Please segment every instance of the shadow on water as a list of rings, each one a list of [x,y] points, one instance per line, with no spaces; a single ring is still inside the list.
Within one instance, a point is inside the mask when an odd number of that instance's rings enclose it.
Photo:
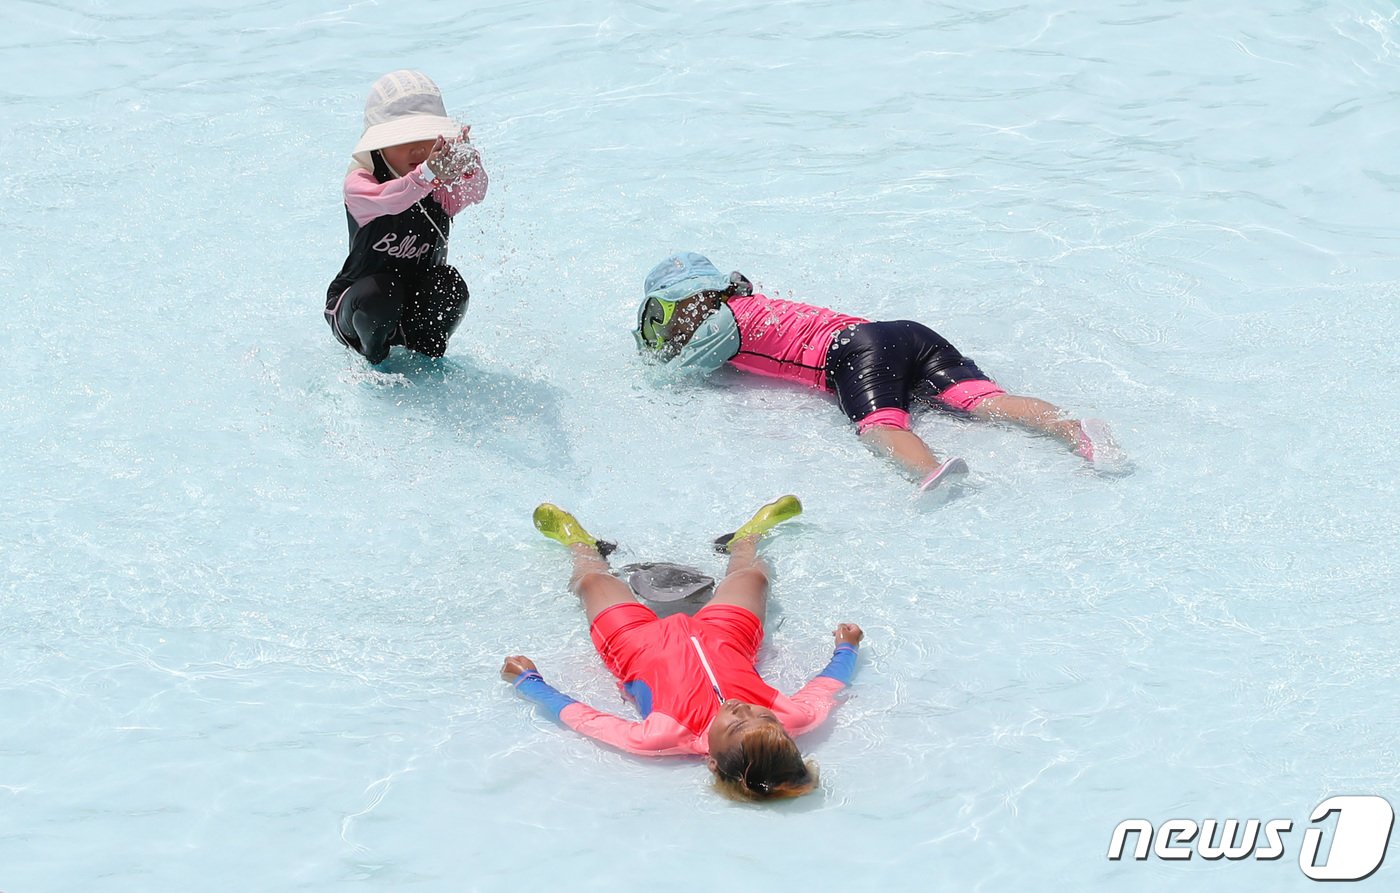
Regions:
[[[432,358],[397,349],[373,371],[377,377],[391,377],[404,386],[366,388],[365,392],[394,403],[398,407],[416,415],[473,448],[488,450],[528,467],[559,469],[572,466],[574,461],[560,412],[561,392],[545,382],[524,378],[499,369],[483,367],[469,357]]]

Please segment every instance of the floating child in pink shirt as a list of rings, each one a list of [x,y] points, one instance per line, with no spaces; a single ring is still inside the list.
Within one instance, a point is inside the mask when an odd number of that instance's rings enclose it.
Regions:
[[[544,708],[555,720],[598,742],[636,755],[704,756],[721,792],[736,799],[767,800],[801,796],[819,784],[815,765],[804,759],[793,738],[820,725],[836,704],[835,695],[850,684],[863,631],[854,623],[841,623],[834,632],[835,649],[826,667],[800,690],[787,696],[765,683],[756,668],[768,595],[768,569],[755,552],[762,533],[802,511],[797,497],[785,496],[761,508],[748,522],[716,543],[731,554],[727,575],[716,588],[712,599],[692,616],[681,612],[662,618],[637,600],[628,585],[610,574],[605,556],[613,547],[592,537],[570,513],[548,503],[537,507],[533,522],[543,534],[569,547],[573,556],[572,588],[584,606],[594,647],[641,718],[630,720],[592,708],[564,694],[545,681],[533,661],[522,654],[506,657],[501,674],[520,694]]]
[[[467,206],[481,202],[487,190],[487,176],[469,139],[469,129],[448,118],[438,87],[421,72],[400,69],[375,81],[366,104],[363,134],[351,153],[354,161],[344,180],[344,202],[350,237],[348,257],[326,292],[325,315],[336,339],[378,365],[396,344],[433,357],[442,356],[466,309],[470,294],[460,273],[446,263],[452,218]]]
[[[1121,470],[1122,456],[1103,421],[1066,419],[1057,407],[1038,398],[1008,394],[942,336],[921,323],[906,320],[874,322],[821,307],[754,294],[749,280],[740,273],[723,274],[704,256],[689,251],[671,256],[649,272],[634,334],[640,347],[666,362],[711,372],[727,362],[738,368],[834,392],[843,411],[852,419],[863,442],[894,459],[928,491],[950,478],[968,473],[963,458],[939,459],[911,429],[909,407],[916,393],[978,418],[1004,420],[1059,439],[1080,456],[1108,470]]]

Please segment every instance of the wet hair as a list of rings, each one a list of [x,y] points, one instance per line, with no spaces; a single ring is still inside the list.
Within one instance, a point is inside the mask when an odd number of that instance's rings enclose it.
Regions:
[[[712,755],[715,761],[715,787],[724,795],[732,799],[752,801],[791,798],[803,795],[816,788],[819,780],[816,764],[803,758],[794,740],[776,723],[762,723],[744,734],[737,747]]]

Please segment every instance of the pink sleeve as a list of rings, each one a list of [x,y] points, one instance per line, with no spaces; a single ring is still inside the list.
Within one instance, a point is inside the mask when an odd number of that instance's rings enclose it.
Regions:
[[[477,170],[469,177],[460,179],[448,184],[437,184],[433,196],[450,216],[454,216],[466,206],[481,202],[486,194],[489,182],[485,167],[478,165]]]
[[[822,723],[837,703],[835,694],[846,687],[844,683],[826,676],[818,676],[790,697],[779,695],[772,708],[789,734],[795,737],[814,728]]]
[[[656,756],[665,755],[693,754],[697,752],[693,744],[695,736],[671,717],[655,712],[642,721],[627,721],[575,701],[562,709],[560,720],[575,731],[602,743],[635,754]]]
[[[380,184],[369,170],[357,169],[346,175],[344,185],[345,204],[352,216],[361,227],[378,217],[401,213],[431,192],[432,185],[423,181],[416,168],[407,175]]]

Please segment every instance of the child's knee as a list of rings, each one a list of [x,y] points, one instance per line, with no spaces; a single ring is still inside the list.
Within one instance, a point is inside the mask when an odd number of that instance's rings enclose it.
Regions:
[[[617,588],[621,582],[610,574],[598,571],[587,571],[573,579],[573,588],[576,594],[582,598],[602,595]]]
[[[770,582],[767,568],[760,565],[755,565],[728,573],[719,585],[727,591],[740,590],[750,592],[763,593],[767,591]]]
[[[371,364],[378,364],[388,356],[391,340],[396,327],[393,321],[376,317],[364,311],[356,311],[353,316],[353,327],[360,344],[360,351]]]

